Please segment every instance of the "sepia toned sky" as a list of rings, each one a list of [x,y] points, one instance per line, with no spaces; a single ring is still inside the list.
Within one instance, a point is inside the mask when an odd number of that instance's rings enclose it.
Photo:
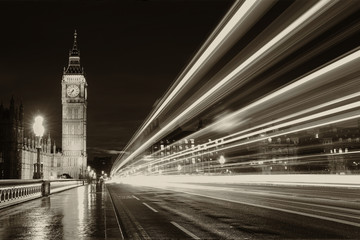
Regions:
[[[84,68],[88,85],[88,146],[89,158],[117,153],[121,151],[157,101],[180,73],[233,3],[229,0],[196,0],[142,1],[132,0],[113,1],[92,0],[88,1],[0,1],[0,8],[0,53],[0,100],[7,107],[12,95],[17,102],[22,101],[25,109],[25,132],[30,131],[34,116],[40,114],[44,116],[46,130],[56,142],[61,147],[61,81],[63,68],[68,64],[68,52],[72,46],[74,29],[78,34],[78,44],[81,55],[81,64]]]

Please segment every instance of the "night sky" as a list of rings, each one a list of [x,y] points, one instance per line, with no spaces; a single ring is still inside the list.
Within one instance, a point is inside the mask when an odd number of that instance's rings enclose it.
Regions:
[[[61,82],[63,69],[68,63],[68,53],[72,46],[74,29],[77,30],[81,61],[88,84],[88,145],[89,161],[95,156],[102,156],[119,153],[123,148],[151,110],[154,104],[163,94],[184,68],[234,2],[222,0],[214,1],[199,0],[191,1],[99,1],[18,1],[0,2],[1,45],[0,64],[0,99],[7,107],[13,94],[16,102],[22,101],[25,109],[25,132],[29,132],[35,115],[40,114],[44,116],[46,129],[56,141],[57,146],[61,147]]]

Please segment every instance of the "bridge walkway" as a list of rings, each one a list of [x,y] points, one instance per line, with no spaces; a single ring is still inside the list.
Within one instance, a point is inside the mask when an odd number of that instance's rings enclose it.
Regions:
[[[85,185],[68,190],[45,197],[33,200],[0,210],[0,239],[122,239],[122,235],[108,191],[104,188],[96,188],[96,185]]]

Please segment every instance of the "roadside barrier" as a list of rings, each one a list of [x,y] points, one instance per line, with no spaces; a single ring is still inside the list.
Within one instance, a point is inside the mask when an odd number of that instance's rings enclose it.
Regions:
[[[72,188],[84,185],[86,180],[70,180],[64,179],[62,180],[0,180],[0,209],[34,199],[44,197],[54,193],[66,190]]]

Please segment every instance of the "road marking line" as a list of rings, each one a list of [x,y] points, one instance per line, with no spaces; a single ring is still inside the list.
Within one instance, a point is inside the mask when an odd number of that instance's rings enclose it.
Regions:
[[[131,196],[137,200],[141,200],[140,199],[133,195]]]
[[[185,233],[190,236],[194,239],[201,239],[198,237],[194,234],[186,229],[175,222],[171,221],[172,224]]]
[[[145,203],[143,203],[143,204],[153,211],[155,212],[159,212],[158,211],[147,204]]]

